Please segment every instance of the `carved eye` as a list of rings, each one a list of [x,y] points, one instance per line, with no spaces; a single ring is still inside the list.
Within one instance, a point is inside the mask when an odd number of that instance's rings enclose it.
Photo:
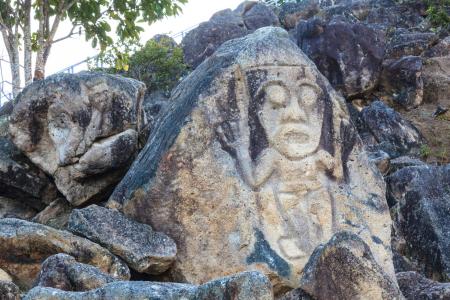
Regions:
[[[277,109],[279,108],[286,107],[288,100],[288,93],[285,87],[278,85],[270,85],[265,88],[266,97],[266,101],[267,101],[271,104],[273,109]]]
[[[319,91],[316,87],[309,85],[305,84],[300,87],[300,94],[299,96],[301,104],[309,106],[315,104],[319,96]]]

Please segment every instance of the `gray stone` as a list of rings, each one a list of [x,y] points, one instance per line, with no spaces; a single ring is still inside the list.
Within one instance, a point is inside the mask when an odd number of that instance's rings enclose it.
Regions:
[[[196,28],[187,33],[184,37],[181,44],[183,49],[185,63],[195,68],[204,61],[207,57],[211,56],[220,45],[226,41],[244,36],[249,33],[241,16],[229,9],[215,13],[208,22],[203,22]]]
[[[49,287],[67,291],[85,291],[95,289],[114,281],[119,281],[120,279],[103,272],[99,269],[93,266],[77,262],[74,257],[64,254],[56,254],[48,258],[43,262],[36,286]]]
[[[227,300],[231,299],[236,300],[273,300],[272,288],[269,280],[264,276],[257,272],[246,272],[243,273],[219,279],[197,286],[187,284],[171,283],[146,282],[140,281],[110,283],[98,289],[82,293],[66,292],[51,288],[35,287],[22,299],[27,300],[82,300],[86,299],[93,300],[114,300],[133,299],[196,300]]]
[[[254,1],[245,1],[235,10],[228,9],[215,13],[209,21],[201,23],[198,27],[192,30],[185,35],[181,43],[184,54],[184,59],[187,64],[195,69],[199,65],[207,58],[213,54],[220,45],[229,40],[242,37],[250,33],[259,28],[269,26],[278,26],[279,22],[277,17],[269,7],[261,3]]]
[[[402,272],[396,274],[398,283],[403,294],[407,300],[443,300],[450,299],[450,283],[441,283],[430,280],[426,278],[415,272]]]
[[[141,101],[146,87],[136,80],[123,78],[118,76],[96,73],[83,72],[78,74],[58,74],[32,84],[25,88],[17,98],[9,125],[10,134],[15,145],[38,167],[53,177],[60,192],[74,205],[79,205],[89,200],[101,198],[121,177],[137,152],[137,137],[142,125]]]
[[[320,9],[317,1],[305,0],[307,1],[302,1],[298,3],[294,2],[286,2],[281,5],[280,9],[279,18],[284,28],[288,30],[290,29],[294,29],[300,20],[306,20],[312,17],[318,13]]]
[[[316,246],[329,240],[336,231],[345,230],[357,232],[371,248],[379,264],[394,278],[390,249],[390,220],[382,176],[370,162],[347,112],[345,101],[336,93],[314,65],[289,38],[288,33],[280,28],[265,27],[246,37],[226,42],[216,52],[193,72],[173,91],[168,111],[159,120],[146,145],[128,173],[113,193],[106,206],[118,210],[141,223],[149,224],[156,230],[167,234],[174,239],[178,247],[177,260],[169,272],[172,278],[198,284],[227,274],[257,269],[269,275],[277,293],[297,287],[302,269]],[[372,238],[378,236],[377,244]]]
[[[158,274],[167,270],[175,260],[177,249],[175,242],[168,236],[160,232],[156,232],[148,225],[136,222],[126,217],[120,212],[94,205],[89,206],[89,207],[72,211],[67,227],[72,232],[83,236],[105,247],[126,261],[131,268],[141,273]]]
[[[406,56],[396,60],[387,60],[383,62],[383,69],[380,84],[386,96],[406,109],[412,109],[417,107],[423,103],[424,86],[422,74],[423,66],[423,61],[421,57],[413,56]]]
[[[46,208],[37,214],[31,221],[52,227],[56,229],[65,229],[67,223],[71,212],[73,208],[64,198],[58,198],[58,199],[49,204]]]
[[[56,198],[56,188],[47,177],[45,173],[40,170],[25,156],[19,151],[9,139],[0,137],[0,197],[4,197],[12,199],[37,209],[41,209],[45,207],[45,203],[49,203]]]
[[[315,299],[320,300],[343,299],[384,299],[388,300],[397,299],[404,299],[395,280],[387,275],[375,260],[367,244],[360,238],[357,235],[346,232],[339,232],[331,238],[327,244],[319,246],[311,256],[309,261],[305,267],[300,284],[301,288]]]
[[[5,219],[0,219],[0,267],[6,271],[15,279],[17,284],[26,288],[30,288],[34,283],[41,268],[41,263],[50,256],[59,253],[66,253],[74,257],[80,262],[94,265],[112,276],[125,280],[129,279],[130,275],[128,267],[120,260],[105,249],[94,243],[86,239],[74,235],[68,232],[54,229],[43,225],[16,219],[7,218]]]
[[[21,299],[21,295],[19,287],[18,287],[13,283],[12,282],[0,281],[0,299],[5,300],[19,300]]]
[[[370,152],[368,153],[369,159],[371,162],[375,164],[383,175],[387,174],[390,169],[390,155],[385,152],[381,150],[377,150],[379,151]]]
[[[397,29],[391,36],[387,45],[386,54],[386,58],[393,59],[399,59],[405,56],[419,56],[432,46],[438,40],[438,36],[434,33],[430,32],[413,32],[403,29]]]
[[[391,203],[396,205],[392,208],[396,241],[393,245],[399,253],[414,262],[420,272],[431,278],[440,281],[446,281],[450,280],[450,234],[450,221],[448,217],[450,210],[450,165],[438,167],[434,166],[423,165],[403,168],[391,175],[387,179],[388,193]]]
[[[297,27],[298,46],[314,61],[321,73],[325,75],[333,86],[347,97],[353,97],[367,93],[373,90],[377,86],[382,67],[382,62],[384,54],[385,40],[385,35],[383,31],[375,29],[361,23],[352,23],[340,21],[335,21],[327,23],[318,19],[310,19],[312,20],[300,22]]]
[[[412,154],[418,154],[421,146],[426,142],[415,126],[410,122],[402,118],[400,114],[380,101],[374,101],[371,105],[363,109],[360,114],[360,118],[370,133],[374,138],[376,142],[375,146],[368,144],[373,148],[379,149],[387,153],[392,159],[403,155]]]
[[[411,166],[418,166],[425,165],[425,162],[417,158],[412,157],[408,156],[401,156],[390,160],[390,173],[393,173],[403,168]]]
[[[441,57],[450,56],[450,36],[448,36],[441,40],[434,46],[423,53],[423,56],[426,57],[430,58],[435,57]]]
[[[27,220],[31,219],[37,214],[37,210],[25,204],[21,200],[16,200],[0,197],[0,218],[17,218]]]
[[[443,107],[449,108],[448,105],[450,97],[450,55],[443,57],[437,57],[424,60],[422,73],[423,83],[423,92],[424,102],[430,103],[434,103]]]
[[[279,26],[280,24],[277,16],[270,7],[260,2],[254,1],[245,1],[234,11],[239,14],[243,17],[244,23],[246,27],[249,31],[253,31],[262,27],[271,26]]]

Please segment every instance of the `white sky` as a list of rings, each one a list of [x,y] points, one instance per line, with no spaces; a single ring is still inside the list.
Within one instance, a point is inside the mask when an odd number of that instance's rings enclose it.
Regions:
[[[175,34],[183,31],[209,19],[214,13],[223,9],[229,8],[234,9],[244,0],[188,0],[188,3],[183,6],[183,12],[179,15],[175,17],[166,18],[149,26],[143,26],[145,30],[140,37],[143,43],[156,34]],[[91,48],[90,43],[85,41],[84,36],[76,36],[56,44],[52,48],[46,67],[46,74],[50,75],[86,59],[97,54],[98,50]],[[66,35],[71,28],[70,24],[62,24],[59,29],[57,37]],[[8,56],[2,40],[0,38],[0,58],[8,60]],[[3,63],[3,69],[4,75],[9,75],[9,68]]]

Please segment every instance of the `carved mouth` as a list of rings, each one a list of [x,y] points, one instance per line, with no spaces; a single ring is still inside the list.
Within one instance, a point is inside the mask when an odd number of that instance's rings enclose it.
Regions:
[[[305,143],[308,141],[309,137],[309,136],[301,132],[289,132],[287,133],[286,133],[282,136],[290,143]]]

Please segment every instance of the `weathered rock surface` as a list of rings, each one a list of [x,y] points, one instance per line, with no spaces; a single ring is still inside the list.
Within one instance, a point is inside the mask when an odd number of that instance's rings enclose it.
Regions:
[[[45,207],[44,203],[48,203],[56,198],[56,188],[50,181],[43,172],[33,165],[33,163],[18,150],[9,139],[0,137],[0,196],[13,199],[38,209]]]
[[[127,175],[115,190],[107,205],[174,238],[178,247],[177,261],[171,271],[173,278],[199,283],[228,274],[250,269],[258,269],[269,275],[277,292],[286,287],[297,287],[302,269],[316,246],[329,240],[336,231],[347,230],[357,232],[372,249],[376,260],[390,274],[394,277],[390,250],[390,221],[382,177],[373,165],[369,163],[355,129],[350,123],[344,100],[340,98],[310,60],[302,53],[284,30],[267,26],[244,38],[227,42],[183,81],[172,94],[170,111],[161,118],[143,150]]]
[[[2,269],[0,269],[0,281],[12,282],[13,281],[9,274]]]
[[[0,281],[0,299],[5,300],[19,300],[21,299],[21,295],[19,287],[18,287],[13,283],[12,282]]]
[[[445,108],[450,108],[449,104],[450,102],[450,54],[449,56],[433,58],[425,60],[424,63],[422,72],[424,95],[424,102],[434,103],[441,106]]]
[[[415,126],[410,122],[402,118],[400,114],[380,101],[374,101],[371,105],[363,109],[360,114],[360,119],[364,124],[365,128],[375,141],[373,148],[379,149],[387,153],[392,159],[407,154],[418,154],[420,148],[425,142],[422,136]],[[373,140],[365,134],[363,139],[368,141],[367,143],[370,147]]]
[[[137,136],[142,124],[141,103],[145,88],[143,84],[134,80],[106,74],[84,72],[77,74],[59,74],[30,85],[18,96],[10,122],[10,134],[15,145],[35,164],[47,173],[54,177],[56,185],[62,194],[74,205],[79,205],[95,197],[100,197],[120,179],[137,150]]]
[[[383,71],[381,79],[381,85],[385,94],[387,94],[387,97],[407,109],[412,109],[417,107],[423,102],[424,86],[422,74],[423,66],[423,62],[422,58],[415,56],[406,56],[396,60],[386,60],[383,64]]]
[[[450,234],[450,219],[448,218],[450,210],[450,165],[440,167],[422,166],[404,167],[387,178],[388,193],[391,203],[396,204],[392,209],[393,213],[395,233],[396,238],[393,245],[401,255],[405,256],[412,260],[420,271],[428,277],[440,281],[446,281],[450,280]]]
[[[117,282],[108,284],[98,289],[82,293],[66,292],[51,288],[47,288],[37,287],[31,290],[24,298],[24,300],[80,300],[84,299],[97,300],[147,299],[153,299],[176,300],[182,299],[189,300],[226,300],[230,299],[237,300],[273,300],[272,288],[269,280],[264,276],[257,272],[247,272],[219,279],[209,282],[200,286],[185,284],[135,281],[129,282]]]
[[[305,268],[300,284],[301,288],[315,299],[319,300],[338,299],[403,299],[402,295],[395,280],[385,273],[375,260],[367,244],[360,238],[357,235],[346,232],[339,232],[331,238],[327,244],[319,246],[314,252]]]
[[[399,286],[403,294],[407,300],[433,300],[450,299],[450,283],[443,283],[435,282],[426,278],[415,272],[402,272],[396,274]]]
[[[31,207],[25,204],[21,201],[0,197],[0,218],[17,218],[21,219],[28,220],[32,219],[37,213],[37,211]]]
[[[279,18],[284,28],[288,30],[295,28],[300,20],[306,20],[312,17],[319,12],[320,8],[318,3],[315,1],[306,0],[308,1],[302,1],[298,3],[294,2],[289,2],[283,3],[280,7]]]
[[[32,220],[34,222],[49,226],[58,229],[65,229],[67,223],[71,212],[73,208],[65,199],[59,198],[51,203],[43,210],[36,215]]]
[[[297,27],[298,46],[314,61],[321,73],[325,75],[334,87],[348,97],[352,97],[369,92],[377,85],[379,77],[381,73],[385,44],[385,35],[384,31],[375,29],[364,24],[339,21],[325,22],[318,19],[310,19],[312,20],[300,22]]]
[[[103,271],[115,277],[127,280],[130,276],[128,267],[120,260],[105,249],[94,243],[86,239],[74,235],[68,232],[57,230],[43,225],[16,219],[8,218],[4,219],[0,219],[0,267],[14,277],[16,283],[26,288],[30,288],[33,284],[38,275],[43,261],[50,256],[59,253],[66,253],[73,256],[80,262],[94,265]]]
[[[447,36],[447,37],[441,40],[434,46],[428,50],[423,53],[424,58],[425,57],[439,57],[450,56],[450,36]]]
[[[143,272],[151,274],[158,274],[166,271],[175,260],[177,249],[175,242],[168,236],[160,232],[156,232],[148,225],[136,222],[126,217],[121,212],[94,205],[81,209],[75,209],[70,216],[67,228],[74,233],[85,237],[105,247],[128,263],[130,267],[139,272]]]
[[[74,257],[64,254],[56,254],[48,258],[43,262],[36,286],[49,287],[67,291],[86,291],[99,288],[111,282],[118,281],[121,280],[114,277],[101,271],[101,270],[93,266],[77,262]]]
[[[386,58],[395,59],[399,59],[405,56],[419,56],[426,50],[430,48],[437,41],[438,37],[435,33],[429,32],[411,32],[407,30],[403,29],[397,29],[393,34],[389,41],[386,52]]]
[[[230,9],[220,11],[214,14],[209,21],[201,23],[198,27],[192,30],[186,34],[181,43],[183,49],[185,62],[195,69],[199,65],[207,58],[213,54],[220,45],[229,40],[242,37],[261,27],[272,26],[279,26],[279,20],[269,7],[263,4],[255,1],[244,1],[234,12]]]
[[[242,16],[245,26],[248,30],[253,31],[262,27],[271,26],[279,26],[280,24],[279,20],[277,16],[270,7],[260,2],[256,1],[245,1],[234,10],[237,13]]]

